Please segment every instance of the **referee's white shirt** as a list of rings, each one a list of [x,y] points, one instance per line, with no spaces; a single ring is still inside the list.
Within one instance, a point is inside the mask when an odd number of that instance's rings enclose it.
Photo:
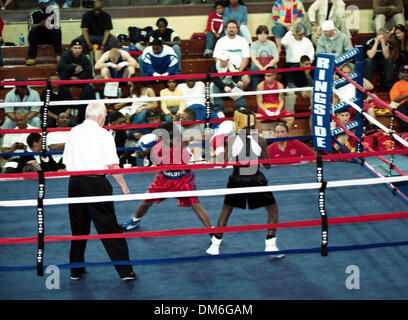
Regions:
[[[63,156],[63,162],[66,166],[67,171],[101,170],[107,169],[107,166],[113,164],[118,164],[119,160],[117,155],[115,141],[111,134],[105,129],[99,126],[95,121],[86,119],[83,123],[73,128],[69,133],[65,146]]]

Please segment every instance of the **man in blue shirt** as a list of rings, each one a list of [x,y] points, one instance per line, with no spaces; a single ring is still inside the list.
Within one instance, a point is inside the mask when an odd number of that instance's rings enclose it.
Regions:
[[[146,48],[143,52],[141,60],[142,60],[142,76],[163,76],[170,75],[179,74],[178,67],[178,59],[173,49],[167,45],[163,45],[162,41],[158,39],[153,41],[152,45]]]

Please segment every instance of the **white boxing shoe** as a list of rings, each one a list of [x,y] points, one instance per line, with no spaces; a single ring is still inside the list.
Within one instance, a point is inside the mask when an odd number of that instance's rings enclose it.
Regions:
[[[212,236],[211,240],[211,244],[209,248],[206,251],[207,254],[212,255],[219,255],[219,248],[222,241],[222,239],[219,239],[214,236]]]
[[[276,237],[272,237],[274,238],[266,239],[265,242],[265,252],[268,252],[279,251],[279,250],[276,244]],[[271,257],[276,258],[281,258],[285,256],[284,254],[278,254],[276,255],[271,255]]]

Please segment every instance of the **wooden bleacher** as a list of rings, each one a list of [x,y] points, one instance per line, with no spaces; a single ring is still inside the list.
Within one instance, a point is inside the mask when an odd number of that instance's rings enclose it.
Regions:
[[[53,47],[49,45],[44,45],[38,47],[37,65],[33,66],[25,66],[25,60],[28,54],[28,46],[2,47],[4,66],[0,68],[0,82],[9,79],[16,79],[23,76],[29,80],[46,80],[48,74],[56,71],[56,61]],[[203,54],[205,46],[205,40],[192,40],[182,40],[181,45],[181,73],[204,73],[208,72],[210,65],[214,63],[214,59],[209,59],[203,58]],[[383,88],[381,84],[381,76],[378,72],[374,77],[375,92],[382,100],[389,101],[389,95]],[[296,135],[305,135],[310,133],[309,123],[307,118],[295,120],[295,127]],[[295,109],[296,113],[309,111],[310,102],[299,97],[296,102]],[[354,46],[364,43],[364,40],[374,35],[371,33],[352,34],[352,42]],[[225,107],[225,115],[231,116],[234,109],[234,101],[230,99],[223,99]],[[255,97],[246,95],[245,100],[249,109],[256,111],[257,109]],[[9,88],[0,87],[0,101],[4,101],[5,94],[11,89]],[[81,88],[75,87],[72,89],[74,99],[78,99]],[[4,122],[4,109],[0,109],[0,123]],[[284,51],[279,62],[279,67],[284,67]],[[153,86],[157,96],[163,86]],[[386,123],[389,119],[389,115],[379,117]],[[32,87],[40,93],[44,90],[44,87]],[[122,95],[126,96],[126,88],[122,88]],[[63,51],[70,46],[68,45],[63,45]]]

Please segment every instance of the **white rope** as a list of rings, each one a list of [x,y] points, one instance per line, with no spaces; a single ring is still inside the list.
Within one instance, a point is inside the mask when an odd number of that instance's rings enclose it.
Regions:
[[[397,140],[402,144],[407,147],[408,147],[408,141],[406,141],[396,134],[393,131],[386,127],[367,113],[362,110],[359,106],[349,99],[344,96],[344,95],[334,88],[333,89],[334,93],[339,96],[340,100],[341,99],[351,106],[360,113],[361,113],[372,123],[388,134],[390,134]]]
[[[93,203],[111,201],[126,201],[152,199],[175,198],[187,197],[218,196],[230,194],[238,194],[247,193],[266,192],[270,191],[277,192],[299,190],[303,190],[320,189],[323,184],[315,182],[311,183],[291,184],[270,186],[256,187],[234,188],[215,189],[188,191],[153,193],[147,193],[128,195],[99,196],[91,197],[60,198],[44,199],[43,204],[48,205],[74,204],[85,203]],[[403,181],[408,181],[408,176],[387,177],[360,179],[332,181],[327,183],[327,188],[369,185],[388,183],[393,183]],[[37,199],[30,200],[20,200],[0,201],[0,207],[14,207],[37,206]]]
[[[206,95],[184,95],[182,96],[160,97],[130,98],[99,99],[98,101],[107,104],[120,103],[143,102],[147,101],[178,100],[200,99],[204,99]],[[252,95],[265,94],[269,94],[290,92],[307,91],[311,91],[314,89],[311,87],[305,87],[301,88],[296,88],[280,89],[272,90],[252,91],[248,91],[229,93],[224,93],[210,94],[210,98],[221,97],[248,96]],[[78,105],[88,105],[96,100],[66,100],[64,101],[52,101],[48,104],[51,106]],[[40,101],[38,102],[4,102],[0,103],[0,107],[27,107],[42,106],[45,102]]]

